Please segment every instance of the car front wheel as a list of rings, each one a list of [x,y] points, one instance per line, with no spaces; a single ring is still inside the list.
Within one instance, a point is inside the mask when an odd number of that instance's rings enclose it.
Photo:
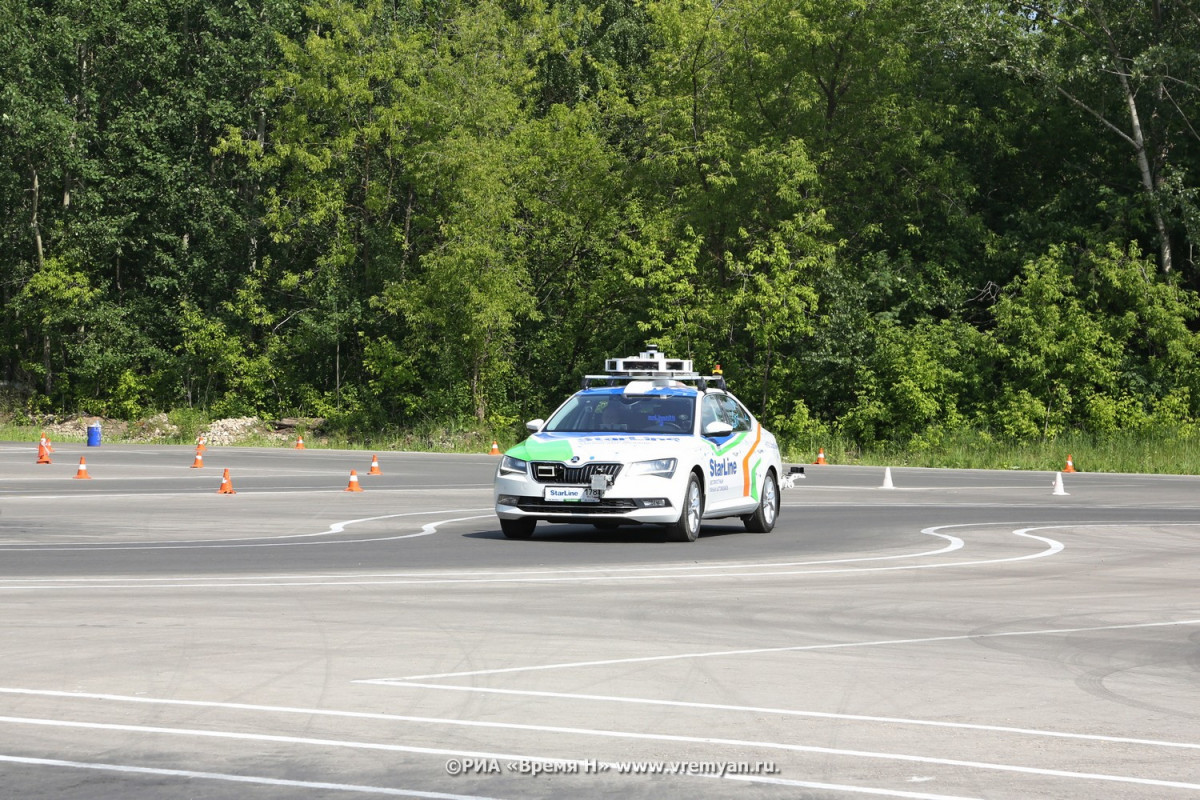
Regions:
[[[679,519],[674,523],[667,526],[667,540],[672,541],[695,541],[698,537],[703,510],[704,502],[703,492],[701,488],[699,479],[693,472],[689,478]]]
[[[775,524],[778,514],[780,499],[777,483],[773,472],[768,471],[764,480],[760,502],[758,507],[754,513],[742,518],[746,529],[751,532],[766,533],[771,531]]]
[[[511,539],[527,539],[531,537],[536,527],[536,520],[529,518],[521,518],[517,519],[500,519],[501,530],[506,538]]]

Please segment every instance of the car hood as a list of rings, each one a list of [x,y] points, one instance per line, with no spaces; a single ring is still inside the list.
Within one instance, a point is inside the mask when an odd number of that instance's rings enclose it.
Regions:
[[[624,462],[669,457],[678,451],[679,445],[692,437],[685,435],[626,434],[598,433],[538,433],[531,436],[505,453],[509,456],[526,461],[543,461],[570,462],[575,459],[581,464],[589,461]]]

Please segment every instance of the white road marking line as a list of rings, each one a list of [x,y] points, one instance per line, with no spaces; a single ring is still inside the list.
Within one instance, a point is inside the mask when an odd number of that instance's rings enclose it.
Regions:
[[[1200,749],[1200,743],[1178,742],[999,726],[976,723],[964,723],[751,706],[528,690],[501,689],[409,682],[354,681],[359,683],[460,692],[603,702],[800,717],[978,731],[1107,743],[1182,749]],[[301,715],[305,716],[404,722],[435,722],[488,727],[505,723],[472,722],[467,720],[418,717],[381,712],[367,712],[216,701],[188,700],[87,692],[0,687],[0,694],[72,700],[90,700],[137,705],[168,706]]]
[[[137,474],[135,466],[98,462],[94,458],[89,466],[123,473],[107,480],[135,480],[139,483],[148,482],[185,480],[195,482],[209,482],[217,470],[223,469],[227,465],[216,465],[210,455],[210,463],[204,466],[203,471],[180,464],[162,467],[156,475]],[[292,478],[301,476],[327,478],[332,480],[345,477],[348,473],[337,466],[331,465],[323,469],[312,469],[264,470],[249,466],[233,465],[227,468],[247,473],[252,477],[270,479]],[[0,484],[26,484],[33,479],[25,477],[9,477],[0,478]],[[398,470],[392,467],[386,476],[390,478],[409,478],[413,473],[406,469]],[[92,496],[107,496],[101,487],[93,484],[80,489],[92,492]],[[492,483],[482,484],[456,484],[456,487],[468,487],[491,488]],[[331,489],[314,489],[313,491],[331,491]],[[392,487],[387,491],[391,491],[405,487]],[[42,476],[56,478],[59,476]],[[106,478],[95,478],[102,481]]]
[[[286,539],[326,536],[343,532],[346,526],[360,523],[392,518],[453,512],[442,510],[430,512],[411,512],[356,519],[331,524],[329,528],[318,533],[294,534],[272,537],[214,540],[210,542],[187,540],[177,543],[161,542],[137,544],[120,543],[106,544],[65,543],[34,546],[17,545],[9,546],[0,545],[0,552],[52,552],[154,550],[243,548],[301,546],[369,543],[415,538],[435,533],[441,525],[484,518],[485,515],[446,519],[424,525],[420,532],[393,536],[372,537],[367,539],[316,541],[280,541]],[[481,509],[464,509],[460,511],[485,510]],[[83,579],[88,580],[106,580],[102,579]]]
[[[857,722],[863,722],[975,731],[1132,745],[1200,750],[1200,743],[1196,743],[1089,734],[973,723],[962,723],[933,720],[813,711],[768,707],[672,700],[578,693],[494,688],[395,680],[365,680],[354,682],[402,688],[415,688],[458,692],[557,699],[723,711]],[[23,690],[0,689],[0,693]],[[72,693],[62,693],[70,698]]]
[[[920,532],[946,539],[949,543],[941,548],[906,554],[806,561],[762,562],[716,562],[709,564],[660,565],[520,570],[455,572],[357,573],[356,578],[382,577],[393,578],[409,577],[418,578],[470,575],[478,577],[500,575],[510,578],[514,575],[582,575],[596,573],[609,574],[614,572],[631,573],[642,571],[683,571],[756,569],[894,560],[938,555],[960,549],[965,545],[962,539],[928,529]],[[446,513],[461,513],[488,509],[457,509],[387,515],[332,524],[327,530],[319,533],[293,534],[269,538],[273,542],[281,539],[322,536],[341,532],[345,525],[387,518]],[[0,544],[0,551],[15,550],[19,552],[70,549],[77,545],[84,550],[121,549],[122,542],[108,545],[77,543],[64,543],[25,548]],[[423,535],[432,528],[448,523],[485,518],[489,515],[439,520],[422,527],[422,533],[392,538],[406,538]],[[104,582],[113,578],[83,578],[43,579],[10,579],[16,581],[39,582],[49,580],[72,582]],[[167,549],[189,545],[192,541],[183,541],[175,544],[165,543],[161,545],[133,545],[136,549]],[[122,580],[157,582],[177,580],[173,578],[133,578]],[[237,580],[270,580],[272,576],[249,576]],[[213,547],[228,542],[239,542],[243,539],[214,540]],[[392,540],[382,539],[353,540],[348,543],[359,543]],[[304,576],[309,579],[335,576],[317,574]],[[265,537],[255,537],[254,541],[260,541]],[[341,539],[338,544],[347,542]]]
[[[423,798],[438,800],[496,800],[485,797],[345,784],[299,781],[196,771],[84,762],[0,755],[0,762],[4,762],[41,766],[53,766],[192,779],[204,779],[242,783],[310,789],[322,789],[347,792]],[[924,793],[815,782],[778,779],[765,779],[760,782],[804,788],[814,788],[858,794],[903,798],[907,800],[981,800],[981,798]],[[722,777],[733,780],[743,776],[720,776],[698,775],[697,777]]]
[[[903,639],[852,642],[686,653],[525,666],[408,676],[398,678],[368,679],[355,682],[360,683],[381,684],[486,675],[493,675],[638,663],[645,663],[692,659],[842,649],[865,647],[921,644],[1007,637],[1053,635],[1062,634],[1200,624],[1200,618],[1182,621],[1128,624],[1104,626],[969,634]]]
[[[206,588],[257,588],[334,586],[544,583],[619,581],[654,579],[712,579],[856,573],[987,565],[1035,559],[1053,555],[1065,548],[1060,542],[1027,533],[1032,528],[1011,533],[1047,543],[1047,549],[1026,555],[1004,558],[884,567],[743,572],[728,572],[717,574],[663,574],[678,567],[667,566],[653,573],[630,575],[618,567],[605,574],[594,576],[573,575],[565,577],[507,577],[406,578],[393,576],[368,580],[360,577],[329,581],[287,578],[273,579],[263,577],[242,579],[238,582],[186,581],[148,585],[135,583],[105,583],[82,585],[67,585],[66,581],[47,578],[44,583],[15,584],[6,580],[0,583],[0,591],[39,591],[67,589]],[[327,544],[378,542],[407,538],[424,534],[412,534],[403,536],[332,542]],[[936,533],[940,528],[978,527],[970,524],[930,527],[920,532],[950,539],[957,538]],[[477,517],[431,523],[429,527]],[[763,569],[757,565],[750,565],[744,569]],[[1079,525],[1047,526],[1073,528]],[[936,552],[958,549],[953,546]],[[479,573],[461,573],[465,575],[475,575]]]
[[[1039,510],[1052,509],[1057,510],[1063,507],[1059,502],[973,502],[967,501],[956,503],[943,502],[935,503],[865,503],[860,501],[846,502],[811,502],[787,504],[783,506],[804,510],[851,508],[861,510],[865,509],[874,510],[897,509],[910,510],[917,508],[924,510],[935,509],[989,509],[993,508],[1008,509],[1035,509]],[[1123,504],[1089,504],[1076,507],[1091,511],[1100,510],[1111,510],[1124,511],[1149,509],[1176,512],[1200,512],[1200,506],[1188,505],[1165,504],[1157,502]]]
[[[455,794],[336,783],[304,781],[189,770],[154,768],[126,765],[0,755],[0,762],[38,766],[48,766],[164,777],[175,777],[294,788],[330,790],[344,792],[420,798],[427,798],[431,800],[492,800],[481,796]]]
[[[451,719],[434,719],[410,718],[410,721],[471,727],[530,731],[664,742],[755,748],[778,751],[937,765],[1051,777],[1172,788],[1200,790],[1199,783],[1084,772],[966,760],[763,741],[602,730]],[[473,758],[584,765],[588,761],[581,759],[456,750],[370,742],[199,729],[0,716],[0,723],[36,726],[234,740],[318,746],[323,747]]]
[[[845,792],[869,795],[902,798],[909,800],[982,800],[978,798],[969,798],[964,796],[935,794],[902,790],[879,789],[818,782],[793,780],[763,776],[728,775],[724,777],[729,780],[741,780],[754,783],[761,783],[791,787]]]
[[[217,496],[217,491],[165,492],[116,493],[100,492],[85,487],[70,495],[55,495],[0,489],[0,497],[4,497],[6,501],[84,500],[90,502],[102,499],[135,499],[190,498]],[[346,489],[293,487],[263,487],[247,490],[239,489],[237,493],[241,502],[243,494],[250,498],[297,494],[344,494]],[[445,494],[445,485],[423,485],[419,486],[388,488],[371,488],[369,494],[406,494],[438,492]],[[460,485],[455,488],[488,488],[483,485]],[[220,475],[211,481],[219,485]],[[228,503],[228,500],[216,500],[221,503]]]

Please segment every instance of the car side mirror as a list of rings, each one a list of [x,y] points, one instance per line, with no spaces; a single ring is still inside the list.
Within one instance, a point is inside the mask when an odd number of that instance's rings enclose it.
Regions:
[[[545,423],[545,420],[539,418],[526,422],[525,427],[529,432],[534,433],[540,432]]]
[[[721,421],[714,421],[707,424],[704,428],[703,435],[707,437],[720,437],[730,435],[733,431],[732,425],[727,422]]]

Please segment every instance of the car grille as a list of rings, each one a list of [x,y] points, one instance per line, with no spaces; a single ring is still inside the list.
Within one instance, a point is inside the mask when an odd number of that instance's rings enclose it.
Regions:
[[[579,467],[569,466],[559,462],[531,462],[531,473],[536,482],[550,484],[589,484],[593,475],[609,475],[615,479],[623,466],[619,463],[589,463]]]
[[[619,514],[628,513],[637,510],[638,506],[634,500],[601,498],[598,502],[578,503],[547,502],[540,497],[518,497],[517,508],[528,513],[542,514],[561,518]]]

